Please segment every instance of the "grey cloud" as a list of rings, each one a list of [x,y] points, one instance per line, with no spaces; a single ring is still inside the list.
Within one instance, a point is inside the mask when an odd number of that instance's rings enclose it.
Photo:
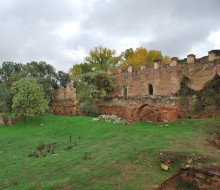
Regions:
[[[5,11],[6,13],[2,15],[6,18],[14,17],[19,18],[23,20],[27,23],[38,23],[38,22],[43,20],[53,22],[59,22],[64,21],[80,15],[76,14],[78,13],[78,7],[72,5],[71,0],[60,1],[62,0],[28,0],[29,1],[23,0],[8,0],[9,2],[5,1],[4,3],[8,4],[7,9],[8,7],[8,11]]]
[[[186,56],[187,53],[194,53],[189,51],[193,50],[191,49],[194,47],[198,44],[202,42],[206,41],[207,37],[212,32],[213,28],[211,28],[211,29],[207,27],[210,23],[209,23],[201,21],[199,22],[191,22],[191,24],[187,23],[172,23],[169,27],[167,26],[161,27],[157,29],[157,37],[152,41],[147,43],[143,42],[141,45],[145,47],[149,47],[151,49],[156,49],[160,50],[166,54],[172,56]],[[215,22],[210,24],[215,25]]]
[[[214,0],[208,1],[206,0],[182,1],[167,0],[163,1],[156,0],[140,1],[124,0],[118,1],[114,0],[110,4],[97,2],[93,7],[100,7],[91,12],[88,20],[85,21],[83,27],[90,27],[93,32],[100,30],[109,34],[109,35],[124,36],[140,36],[140,46],[143,46],[149,49],[156,49],[160,50],[166,54],[180,56],[189,51],[197,44],[202,42],[214,31],[218,28],[220,22],[219,17],[219,13],[220,1]],[[152,40],[150,42],[146,42],[143,40],[145,36],[152,36]]]
[[[36,1],[32,0],[26,1],[22,0],[18,0],[4,2],[4,8],[8,9],[4,11],[2,15],[0,12],[0,40],[1,42],[0,47],[0,51],[2,55],[0,59],[1,62],[10,60],[17,62],[26,62],[34,60],[44,60],[53,64],[59,69],[63,69],[68,70],[62,66],[70,61],[62,51],[66,49],[65,45],[60,37],[55,34],[55,30],[60,27],[63,23],[78,19],[79,19],[80,15],[77,11],[77,7],[72,6],[71,1],[48,0],[46,1],[40,0]]]
[[[4,61],[26,62],[34,60],[38,61],[43,60],[53,65],[58,69],[67,71],[73,64],[83,61],[80,57],[74,57],[69,55],[79,51],[79,46],[87,53],[96,46],[101,45],[118,50],[126,45],[128,49],[135,44],[151,49],[157,49],[170,56],[183,56],[193,50],[197,50],[197,46],[203,47],[197,51],[207,51],[212,49],[213,44],[206,40],[210,34],[215,31],[220,30],[219,10],[220,4],[220,0],[186,0],[182,1],[170,0],[90,0],[79,0],[75,1],[71,0],[27,0],[1,0],[0,5],[0,63]],[[71,22],[79,22],[79,29],[73,34],[66,37],[59,36],[56,32],[62,25]]]

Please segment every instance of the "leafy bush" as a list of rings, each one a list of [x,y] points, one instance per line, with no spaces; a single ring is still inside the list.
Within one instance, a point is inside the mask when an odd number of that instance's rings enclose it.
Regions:
[[[95,117],[99,115],[99,111],[95,104],[93,104],[90,102],[85,102],[81,103],[79,107],[80,107],[80,111],[85,115],[87,116],[91,116]]]
[[[19,118],[19,117],[23,119],[24,123],[28,116],[39,115],[45,113],[48,109],[48,103],[45,97],[43,86],[37,82],[37,80],[33,78],[24,78],[17,81],[12,84],[12,91],[14,95],[13,100],[13,104],[12,106],[15,117]]]
[[[78,102],[83,102],[87,101],[98,102],[102,101],[106,96],[108,93],[112,92],[114,88],[114,84],[110,76],[105,72],[101,71],[96,71],[98,72],[92,72],[83,74],[80,79],[80,81],[77,86],[77,96]]]

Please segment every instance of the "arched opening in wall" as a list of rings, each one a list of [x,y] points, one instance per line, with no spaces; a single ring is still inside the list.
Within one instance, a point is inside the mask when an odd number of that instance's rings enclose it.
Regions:
[[[150,84],[148,86],[149,91],[149,95],[153,95],[153,86],[154,85]]]
[[[160,113],[158,109],[152,106],[147,105],[149,104],[145,104],[143,105],[139,108],[138,109],[136,113],[137,113],[136,116],[139,120],[140,121],[148,121],[159,122],[161,121],[161,117]]]

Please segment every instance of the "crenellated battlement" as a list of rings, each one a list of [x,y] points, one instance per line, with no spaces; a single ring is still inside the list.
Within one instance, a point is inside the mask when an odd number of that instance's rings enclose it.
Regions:
[[[205,66],[206,68],[206,64],[220,64],[220,50],[212,50],[208,52],[208,55],[200,58],[196,58],[196,55],[192,54],[187,55],[187,57],[183,59],[178,59],[178,57],[173,57],[169,60],[171,61],[170,65],[166,65],[162,64],[161,60],[159,59],[154,60],[153,63],[153,69],[157,70],[158,69],[164,68],[168,68],[170,67],[175,69],[184,68],[182,69],[189,67],[187,68],[191,69],[194,67],[201,68],[202,70],[202,66]],[[120,67],[117,71],[114,71],[110,68],[108,71],[109,74],[112,75],[120,74],[125,73],[130,73],[137,72],[139,71],[135,71],[133,65],[129,65],[127,71],[123,71]],[[143,65],[140,67],[140,71],[145,71],[145,72],[149,71],[152,72],[152,68],[147,68],[147,66],[145,65]]]
[[[173,121],[180,117],[191,117],[189,107],[185,111],[180,109],[178,102],[178,93],[182,79],[185,76],[189,78],[191,82],[189,87],[195,91],[199,92],[199,90],[203,89],[204,85],[213,78],[216,74],[220,75],[220,50],[210,50],[208,55],[197,59],[194,54],[189,54],[185,59],[179,59],[176,57],[171,58],[171,65],[165,65],[158,59],[153,61],[153,68],[148,68],[147,65],[142,65],[139,70],[135,70],[133,65],[129,65],[126,71],[124,71],[120,68],[116,71],[109,69],[108,71],[115,84],[115,90],[109,94],[103,102],[97,105],[102,114],[112,114],[137,121]],[[75,89],[69,84],[66,89],[62,88],[58,90],[52,105],[52,109],[55,114],[75,114],[78,110],[75,94],[76,95]],[[210,108],[207,112],[202,115],[192,116],[197,118],[206,117],[220,117],[220,112],[216,112]],[[209,114],[210,109],[214,114]]]
[[[142,65],[139,70],[134,70],[133,65],[129,65],[127,71],[123,71],[120,69],[116,72],[109,70],[108,72],[116,84],[116,90],[108,96],[115,97],[113,96],[122,97],[140,97],[149,95],[154,96],[160,95],[165,96],[174,94],[178,91],[180,86],[180,82],[183,76],[186,76],[190,78],[192,82],[191,84],[191,88],[198,90],[202,89],[203,85],[208,81],[216,74],[220,74],[220,50],[213,50],[208,52],[208,56],[205,56],[201,58],[196,58],[195,54],[190,54],[185,58],[180,60],[176,57],[171,58],[171,65],[166,65],[162,64],[160,59],[154,60],[154,64],[153,68],[149,68],[148,69],[146,65]]]

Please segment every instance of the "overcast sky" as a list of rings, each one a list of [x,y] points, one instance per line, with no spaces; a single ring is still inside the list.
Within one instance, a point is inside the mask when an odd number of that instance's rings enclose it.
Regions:
[[[0,0],[0,64],[4,61],[9,61],[25,63],[32,61],[45,61],[49,64],[53,65],[56,69],[66,71],[75,64],[82,62],[85,56],[88,55],[89,50],[100,45],[116,50],[118,54],[128,48],[144,47],[148,49],[153,49],[160,50],[163,54],[171,57],[176,56],[183,59],[188,54],[192,53],[199,57],[206,55],[209,50],[216,49],[220,49],[220,0]]]

